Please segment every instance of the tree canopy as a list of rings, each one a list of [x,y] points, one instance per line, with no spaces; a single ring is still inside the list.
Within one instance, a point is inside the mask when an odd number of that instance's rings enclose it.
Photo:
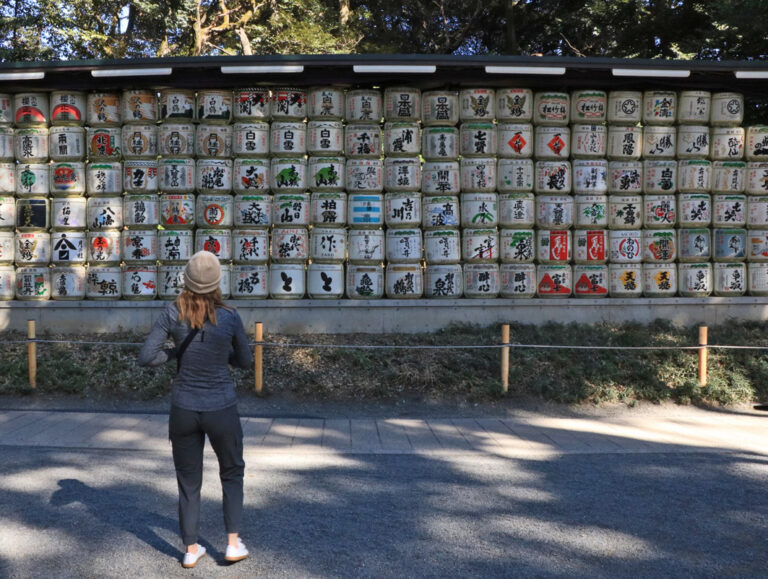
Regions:
[[[92,59],[216,55],[350,53],[399,53],[547,55],[701,59],[759,59],[768,56],[768,40],[761,26],[768,18],[768,1],[759,0],[510,0],[286,0],[5,0],[0,6],[0,61]]]

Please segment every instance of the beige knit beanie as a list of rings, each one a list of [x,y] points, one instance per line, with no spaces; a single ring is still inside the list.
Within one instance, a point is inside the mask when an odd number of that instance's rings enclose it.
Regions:
[[[193,255],[186,265],[184,274],[185,276],[184,288],[198,294],[203,294],[211,292],[219,288],[222,272],[218,258],[210,252],[203,250]]]

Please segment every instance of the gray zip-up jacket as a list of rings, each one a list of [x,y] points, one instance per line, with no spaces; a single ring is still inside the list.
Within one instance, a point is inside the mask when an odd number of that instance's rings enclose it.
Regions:
[[[181,368],[173,381],[172,404],[181,408],[194,411],[214,411],[223,409],[236,404],[235,383],[229,368],[229,364],[246,369],[252,365],[253,359],[242,321],[236,310],[216,308],[217,326],[207,321],[188,346],[182,357]],[[138,363],[143,366],[159,366],[175,358],[175,351],[165,347],[169,337],[177,347],[184,341],[190,330],[189,324],[178,321],[178,311],[175,302],[168,305],[156,321],[139,354]]]

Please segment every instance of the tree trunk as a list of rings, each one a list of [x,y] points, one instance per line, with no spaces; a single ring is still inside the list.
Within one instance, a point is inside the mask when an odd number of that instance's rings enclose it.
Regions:
[[[242,55],[252,55],[253,53],[252,47],[249,39],[245,29],[241,27],[237,29],[237,33],[239,37],[242,48]]]
[[[194,43],[193,52],[193,56],[199,56],[202,54],[205,41],[205,36],[202,25],[201,0],[196,0],[196,15],[193,24]]]
[[[349,0],[339,0],[339,20],[341,27],[346,27],[348,23],[350,15],[350,4]]]
[[[504,53],[510,55],[515,54],[519,54],[520,50],[516,31],[515,14],[515,10],[519,2],[509,0],[506,4],[505,8],[504,49]]]

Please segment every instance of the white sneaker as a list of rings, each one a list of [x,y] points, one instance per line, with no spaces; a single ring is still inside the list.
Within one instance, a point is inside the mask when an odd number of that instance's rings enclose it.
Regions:
[[[227,546],[225,560],[229,562],[235,562],[240,561],[248,557],[249,553],[247,549],[240,539],[238,537],[238,544],[236,548],[230,545]]]
[[[193,568],[197,563],[206,553],[206,549],[202,545],[198,545],[197,553],[185,553],[184,558],[182,565],[185,568]]]

